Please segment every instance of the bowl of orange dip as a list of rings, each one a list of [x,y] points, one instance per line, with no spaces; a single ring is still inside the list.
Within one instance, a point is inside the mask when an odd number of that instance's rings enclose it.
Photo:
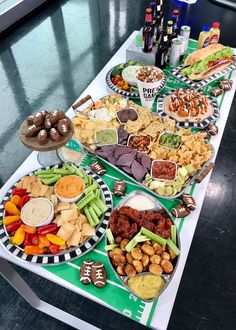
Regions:
[[[73,175],[67,175],[69,176],[65,176],[58,180],[54,188],[55,193],[60,201],[63,202],[67,202],[71,203],[75,202],[79,199],[83,192],[85,188],[85,183],[80,177]]]

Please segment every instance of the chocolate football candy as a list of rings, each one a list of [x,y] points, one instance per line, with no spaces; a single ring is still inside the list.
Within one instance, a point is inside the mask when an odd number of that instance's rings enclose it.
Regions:
[[[214,136],[218,134],[218,127],[214,124],[209,124],[207,127],[207,129],[210,135]]]
[[[60,120],[57,125],[57,129],[60,134],[64,136],[66,136],[68,134],[69,130],[69,129],[68,125],[62,122],[60,121],[62,120]]]
[[[62,118],[64,119],[60,119],[58,122],[58,124],[63,123],[67,125],[69,129],[70,127],[70,120],[67,118]]]
[[[50,138],[54,141],[59,141],[60,139],[60,135],[58,131],[54,128],[51,128],[49,132],[50,136]]]
[[[228,91],[232,89],[232,87],[233,81],[228,79],[226,79],[222,80],[219,84],[219,88],[220,88],[224,91]]]
[[[92,163],[90,166],[93,172],[99,175],[103,175],[106,171],[103,165],[96,161],[97,162]]]
[[[45,129],[49,129],[53,126],[52,125],[50,121],[50,116],[47,114],[45,117],[44,121],[44,125]]]
[[[209,131],[205,129],[201,131],[202,135],[203,133],[204,139],[209,139],[211,136],[212,135],[208,132]]]
[[[41,112],[39,112],[35,114],[34,117],[33,123],[34,123],[36,127],[37,125],[37,127],[42,125],[43,124],[45,115]]]
[[[43,129],[41,130],[40,130],[37,136],[38,143],[42,145],[43,144],[47,143],[48,141],[48,135],[47,130]]]
[[[126,190],[126,182],[123,180],[119,180],[115,181],[113,188],[113,192],[115,196],[119,197],[124,195]]]
[[[100,262],[95,262],[97,263],[93,263],[91,267],[91,278],[93,283],[96,287],[100,288],[104,287],[106,283],[107,277],[106,271],[104,265]]]
[[[187,194],[183,194],[182,201],[185,206],[190,210],[192,211],[195,210],[196,206],[196,203],[194,199],[191,195]]]
[[[94,263],[94,261],[90,259],[88,259],[83,262],[83,263],[80,270],[80,280],[83,284],[87,285],[91,283],[91,272],[92,268],[91,268]]]
[[[65,118],[65,115],[63,111],[59,111],[58,121],[59,120],[61,120]]]
[[[33,125],[29,126],[25,135],[27,137],[33,137],[37,135],[38,133],[42,128],[42,126],[37,127],[34,123]]]
[[[182,204],[178,204],[177,206],[172,209],[172,213],[176,218],[180,218],[188,216],[190,214],[190,210]]]
[[[50,118],[49,116],[50,120],[51,124],[52,124],[56,123],[60,118],[61,120],[59,110],[54,110],[54,111],[50,113]]]
[[[32,125],[34,121],[34,117],[35,116],[31,115],[27,117],[26,121],[28,125]]]
[[[223,92],[224,91],[220,88],[215,87],[217,88],[212,88],[210,94],[211,92],[211,95],[216,97],[221,95]]]

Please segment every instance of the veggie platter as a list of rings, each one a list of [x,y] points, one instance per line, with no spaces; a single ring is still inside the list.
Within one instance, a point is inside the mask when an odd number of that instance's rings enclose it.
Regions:
[[[166,210],[159,201],[144,192],[136,190],[126,196],[117,206],[112,212],[109,223],[109,228],[106,230],[107,244],[106,248],[111,266],[114,272],[128,290],[136,296],[146,302],[150,302],[156,299],[166,288],[173,276],[178,263],[180,252],[180,240],[176,230],[176,227]],[[137,207],[139,209],[130,207],[131,203]],[[149,204],[146,203],[149,199]]]
[[[98,100],[87,108],[83,112],[75,110],[76,116],[72,120],[74,128],[74,133],[76,137],[85,147],[90,152],[96,155],[123,173],[124,173],[144,187],[152,191],[158,196],[173,199],[181,195],[187,187],[203,169],[205,165],[207,166],[214,153],[213,146],[206,140],[204,132],[192,133],[190,129],[177,129],[175,121],[166,116],[159,116],[149,110],[136,105],[133,101],[124,100],[119,102],[112,114],[112,118],[108,119],[107,116],[91,119],[90,112],[104,110],[104,98],[106,101],[105,106],[109,108],[111,104],[118,96],[110,95]],[[100,107],[95,108],[94,104],[100,104]],[[102,144],[97,142],[101,141],[101,135],[103,135]],[[174,167],[169,164],[174,162]],[[98,135],[100,140],[96,140]]]
[[[100,240],[105,232],[112,207],[112,203],[111,194],[107,186],[101,178],[89,169],[83,169],[66,163],[59,166],[41,168],[21,178],[6,194],[0,207],[0,218],[1,222],[0,229],[0,239],[5,248],[16,257],[22,260],[38,264],[47,264],[52,265],[70,261],[72,259],[82,255],[94,247]]]
[[[139,93],[136,81],[136,71],[141,67],[147,65],[140,62],[132,61],[128,61],[130,62],[120,64],[114,67],[109,70],[106,76],[106,82],[109,88],[114,92],[124,97],[139,98]],[[160,72],[160,79],[161,81],[158,90],[159,93],[163,89],[166,83],[166,76],[162,70],[158,69]]]

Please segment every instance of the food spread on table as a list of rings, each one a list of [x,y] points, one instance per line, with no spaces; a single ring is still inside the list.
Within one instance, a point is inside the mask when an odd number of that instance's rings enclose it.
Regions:
[[[217,44],[212,44],[206,47],[195,51],[188,55],[184,63],[185,67],[179,71],[181,74],[186,76],[192,80],[202,80],[216,73],[230,65],[233,61],[233,51],[230,47],[226,47],[221,44],[215,43]]]
[[[103,129],[96,127],[94,131],[90,132],[89,143],[83,142],[87,148],[113,165],[117,167],[159,195],[171,197],[182,191],[185,186],[210,158],[213,152],[211,144],[206,141],[205,134],[200,132],[192,133],[190,129],[177,129],[174,121],[168,117],[162,117],[155,114],[149,110],[139,106],[129,100],[125,109],[130,108],[134,109],[137,116],[136,118],[128,119],[126,123],[122,125],[118,120],[116,115],[111,122],[102,121],[102,125]],[[167,172],[163,177],[163,173],[158,177],[154,177],[151,172],[152,161],[158,160],[175,163],[175,172]],[[75,134],[78,138],[82,133],[85,121],[88,125],[94,122],[86,118],[87,108],[84,113],[77,116],[73,120]],[[103,130],[117,132],[118,138],[118,143],[115,142],[115,133],[112,141],[101,140],[100,148],[97,142],[97,134],[101,134]],[[184,95],[190,100],[197,95],[191,91]],[[113,127],[109,127],[112,123]]]
[[[8,234],[11,243],[22,248],[27,255],[50,254],[57,254],[62,250],[66,250],[71,247],[78,247],[90,237],[95,235],[96,230],[108,208],[103,199],[100,188],[90,175],[86,174],[82,169],[70,164],[65,164],[60,168],[54,167],[44,170],[37,170],[31,175],[23,177],[16,185],[13,189],[11,198],[4,205],[5,213],[3,219],[3,224]]]
[[[140,298],[148,301],[156,298],[165,286],[165,278],[161,275],[169,275],[173,273],[176,262],[180,253],[177,240],[176,228],[166,210],[156,206],[151,197],[141,192],[134,192],[131,196],[127,196],[120,207],[112,211],[109,223],[109,227],[106,231],[107,240],[109,244],[105,248],[108,252],[111,264],[118,277],[120,277],[124,284],[136,295]],[[131,202],[135,205],[135,198],[140,200],[138,204],[143,205],[143,210],[137,209],[127,205]],[[153,206],[157,209],[145,209],[145,202],[149,199],[149,208]]]
[[[175,119],[179,121],[183,121],[200,122],[212,115],[212,107],[210,102],[207,98],[206,95],[202,94],[197,91],[192,89],[188,90],[184,89],[177,89],[174,93],[164,98],[164,105],[166,114]]]

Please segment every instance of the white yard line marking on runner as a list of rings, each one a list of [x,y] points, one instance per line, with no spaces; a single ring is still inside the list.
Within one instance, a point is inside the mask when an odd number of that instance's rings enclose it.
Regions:
[[[118,287],[125,291],[128,291],[125,287],[114,282],[110,280],[107,280],[108,283]],[[72,263],[68,262],[67,265],[71,266],[79,270],[80,270],[80,266],[78,266]]]
[[[137,315],[134,317],[139,320],[141,320],[141,317]]]
[[[99,250],[97,249],[93,249],[93,251],[94,251],[105,256],[107,256],[107,253]]]
[[[120,180],[120,178],[115,177],[108,174],[104,174],[104,176],[108,177],[115,180]],[[127,181],[127,183],[135,186],[140,187],[139,185],[129,181]]]
[[[140,308],[144,309],[145,307],[145,305],[139,305],[139,309]]]

